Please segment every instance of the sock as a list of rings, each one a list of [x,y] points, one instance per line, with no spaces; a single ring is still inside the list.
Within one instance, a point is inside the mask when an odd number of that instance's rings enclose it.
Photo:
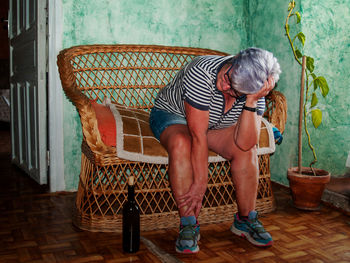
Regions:
[[[242,220],[248,220],[248,216],[243,216],[238,212],[239,219]]]
[[[195,225],[197,221],[195,217],[196,216],[190,216],[184,217],[186,216],[182,217],[181,216],[180,221],[181,225],[183,226],[191,224],[191,225]]]

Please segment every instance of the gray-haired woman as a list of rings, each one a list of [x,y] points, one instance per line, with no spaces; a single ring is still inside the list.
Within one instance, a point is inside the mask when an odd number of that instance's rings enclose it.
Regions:
[[[261,118],[265,108],[265,97],[274,87],[279,78],[280,68],[276,58],[270,52],[257,48],[249,48],[234,56],[223,57],[217,56],[203,56],[197,57],[182,69],[168,85],[160,91],[151,112],[150,123],[153,132],[169,153],[169,176],[172,190],[179,209],[180,218],[180,232],[176,244],[176,251],[182,253],[198,253],[199,225],[197,220],[202,204],[202,200],[207,187],[208,175],[208,148],[230,161],[232,179],[235,186],[238,212],[234,217],[234,221],[231,227],[231,231],[240,236],[244,235],[251,243],[260,246],[271,246],[273,241],[269,233],[265,231],[255,212],[255,207],[258,182],[258,163],[256,146],[258,142]]]

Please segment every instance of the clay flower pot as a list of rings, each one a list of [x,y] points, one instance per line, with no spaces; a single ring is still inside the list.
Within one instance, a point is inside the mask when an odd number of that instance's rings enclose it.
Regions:
[[[326,185],[330,180],[330,173],[327,171],[319,169],[314,169],[317,175],[315,177],[309,167],[302,167],[302,174],[299,174],[298,167],[293,167],[288,169],[287,173],[287,177],[289,181],[294,205],[296,208],[304,210],[318,210],[320,206],[321,198]]]

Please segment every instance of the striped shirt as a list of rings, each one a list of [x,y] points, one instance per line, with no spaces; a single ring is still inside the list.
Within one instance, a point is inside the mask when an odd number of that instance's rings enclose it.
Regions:
[[[217,74],[228,59],[229,60],[233,56],[199,56],[194,59],[178,72],[171,82],[159,92],[155,102],[155,107],[181,116],[186,117],[184,103],[185,101],[195,108],[205,111],[209,111],[209,129],[219,129],[231,126],[236,123],[241,113],[246,100],[245,95],[239,97],[228,112],[224,113],[225,107],[225,101],[223,93],[216,88]],[[258,114],[262,115],[265,109],[265,98],[260,98],[257,104]]]

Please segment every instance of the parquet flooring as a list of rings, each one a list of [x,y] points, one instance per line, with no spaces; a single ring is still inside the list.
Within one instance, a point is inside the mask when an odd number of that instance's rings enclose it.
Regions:
[[[78,230],[72,226],[72,209],[74,202],[75,193],[59,193],[49,194],[44,187],[40,187],[25,176],[21,171],[10,164],[10,159],[5,140],[9,140],[8,130],[0,130],[0,164],[1,170],[0,177],[2,181],[0,185],[0,262],[134,262],[163,262],[142,243],[139,253],[131,255],[122,253],[121,235],[112,233],[95,233]],[[274,186],[274,191],[277,204],[277,210],[260,218],[267,230],[272,234],[275,243],[271,248],[263,249],[255,247],[243,239],[232,235],[229,229],[231,223],[223,223],[212,225],[201,225],[201,231],[200,252],[195,255],[179,255],[174,250],[174,241],[177,236],[177,229],[173,229],[143,233],[142,235],[166,253],[177,258],[177,262],[275,262],[350,262],[350,217],[328,206],[323,206],[321,210],[316,212],[303,212],[292,207],[288,191],[280,187]],[[232,216],[229,211],[227,216]]]

